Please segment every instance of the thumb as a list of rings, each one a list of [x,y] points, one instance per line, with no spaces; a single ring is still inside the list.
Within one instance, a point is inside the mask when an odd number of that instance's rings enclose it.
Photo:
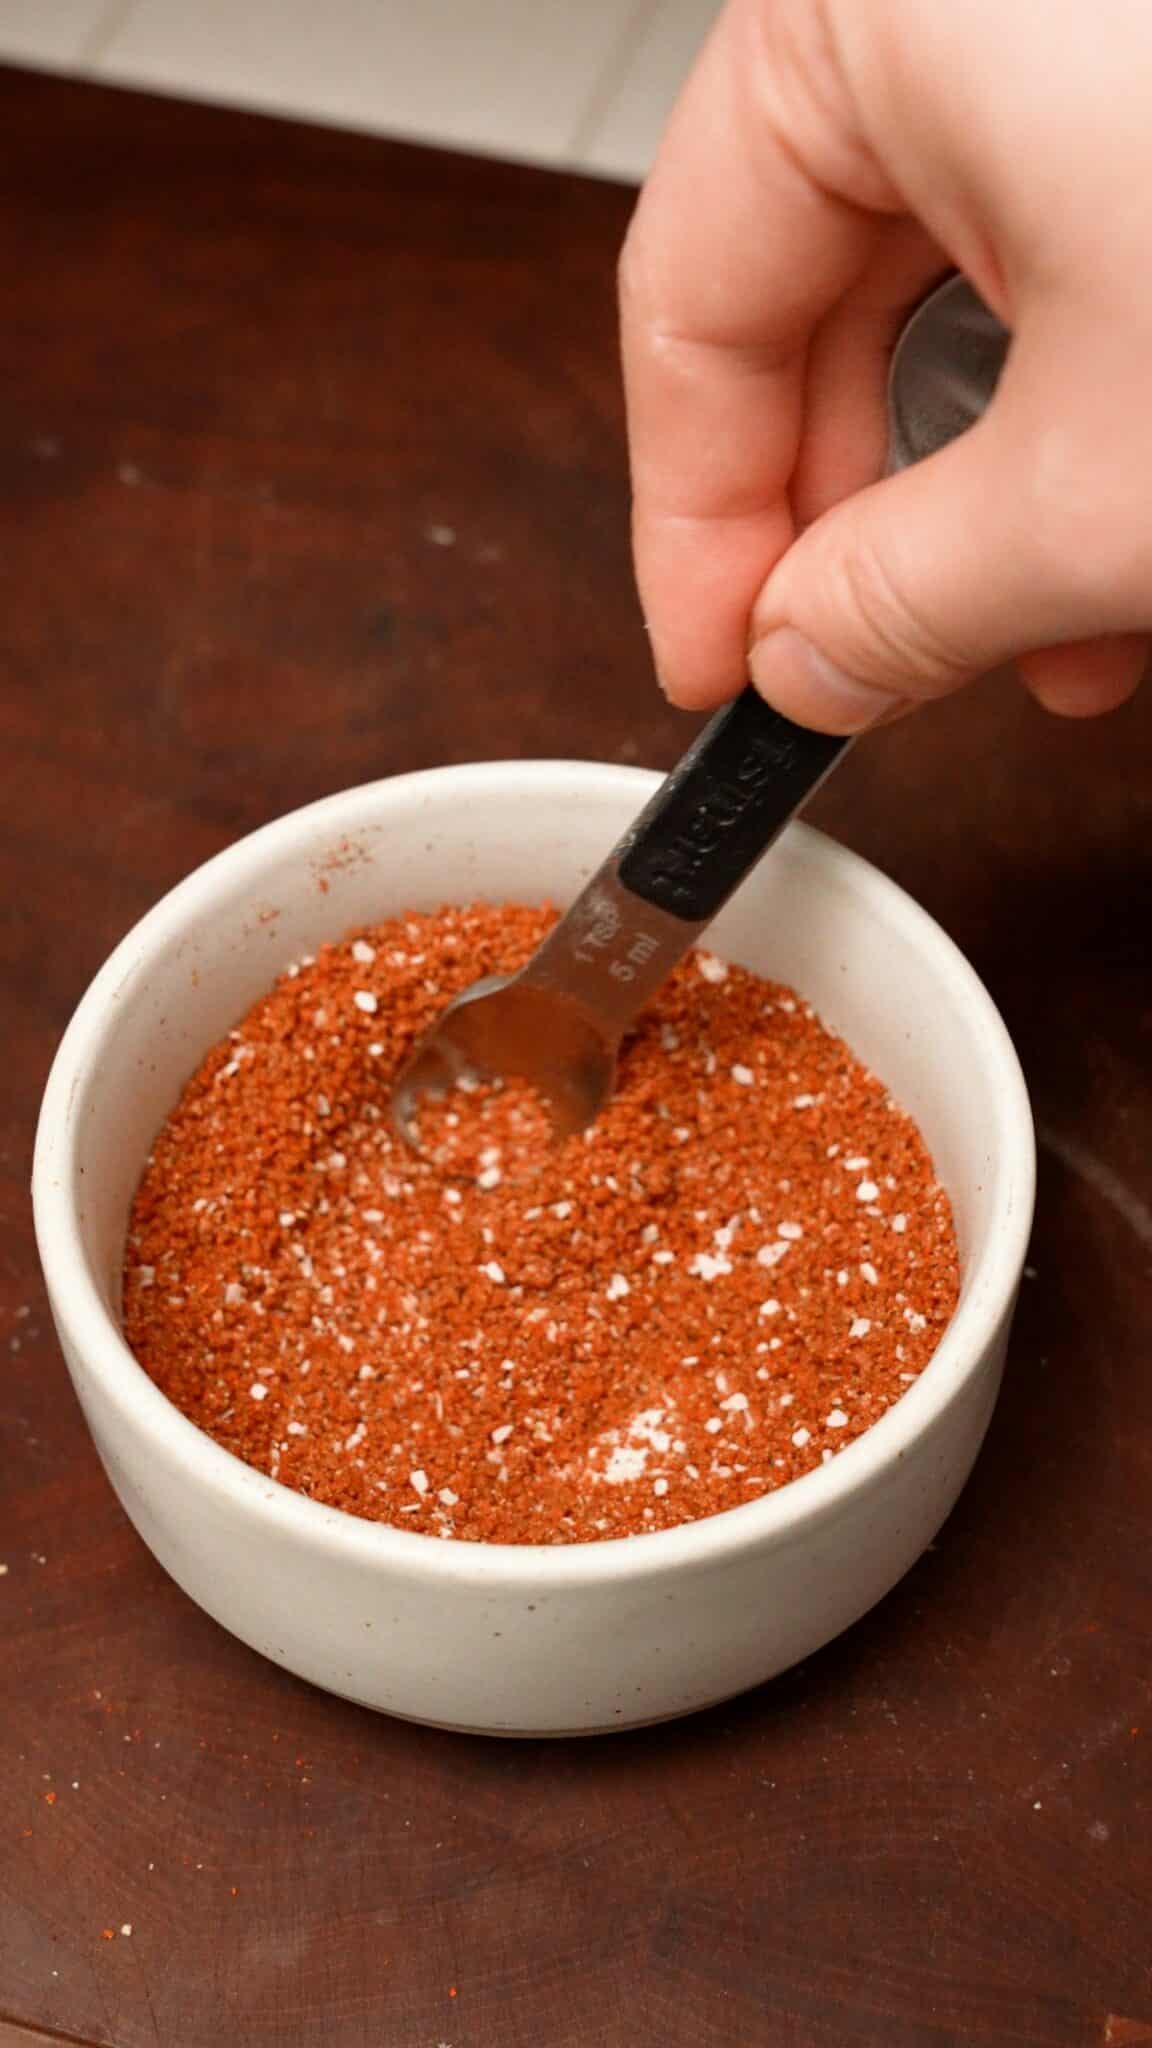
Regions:
[[[937,698],[1022,653],[1140,624],[1124,615],[1124,584],[1108,535],[1109,489],[1093,494],[1088,477],[1099,464],[1076,462],[1073,437],[1044,436],[998,399],[977,425],[936,455],[845,500],[814,523],[794,542],[770,575],[754,608],[749,660],[751,679],[771,703],[801,724],[836,733],[860,731],[916,704]]]

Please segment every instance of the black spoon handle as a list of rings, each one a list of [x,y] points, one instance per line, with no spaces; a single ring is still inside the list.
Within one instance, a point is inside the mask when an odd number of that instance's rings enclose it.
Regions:
[[[712,719],[645,808],[617,851],[617,873],[626,888],[644,901],[684,921],[698,925],[711,919],[835,765],[850,742],[800,727],[772,709],[750,685]]]

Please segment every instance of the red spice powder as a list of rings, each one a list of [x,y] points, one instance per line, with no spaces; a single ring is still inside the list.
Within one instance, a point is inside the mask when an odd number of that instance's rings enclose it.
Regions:
[[[146,1370],[184,1413],[230,1451],[290,1487],[359,1515],[445,1538],[551,1544],[646,1532],[699,1518],[763,1495],[827,1460],[881,1416],[927,1363],[958,1300],[958,1264],[950,1211],[916,1127],[799,996],[700,952],[677,969],[624,1049],[616,1096],[592,1129],[547,1151],[531,1181],[503,1169],[524,1108],[517,1092],[481,1091],[480,1181],[450,1179],[412,1156],[390,1127],[389,1082],[415,1040],[449,998],[481,975],[520,966],[552,921],[544,909],[477,906],[388,921],[293,965],[201,1065],[155,1143],[132,1209],[124,1275],[124,1333]]]

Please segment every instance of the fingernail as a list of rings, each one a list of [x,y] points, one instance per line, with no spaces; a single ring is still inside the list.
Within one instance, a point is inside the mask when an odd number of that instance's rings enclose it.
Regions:
[[[842,671],[795,629],[787,626],[775,629],[753,644],[749,653],[749,671],[754,685],[773,705],[800,724],[836,735],[863,732],[902,706],[905,700],[895,694],[866,684]]]

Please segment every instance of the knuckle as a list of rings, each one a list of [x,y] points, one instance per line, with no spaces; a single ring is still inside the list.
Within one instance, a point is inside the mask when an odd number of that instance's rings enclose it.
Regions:
[[[617,259],[616,280],[618,297],[621,307],[626,313],[638,303],[640,295],[639,280],[639,258],[636,227],[634,219],[627,231]]]
[[[971,673],[974,662],[973,652],[956,643],[915,597],[893,551],[881,549],[873,537],[861,533],[841,561],[843,612],[852,620],[866,671],[876,668],[886,677],[929,675],[943,679],[959,679]]]
[[[643,196],[632,214],[617,260],[616,279],[618,301],[622,317],[638,326],[650,324],[655,317],[659,295],[656,289],[656,277],[659,267],[652,244],[653,238],[649,228]]]

